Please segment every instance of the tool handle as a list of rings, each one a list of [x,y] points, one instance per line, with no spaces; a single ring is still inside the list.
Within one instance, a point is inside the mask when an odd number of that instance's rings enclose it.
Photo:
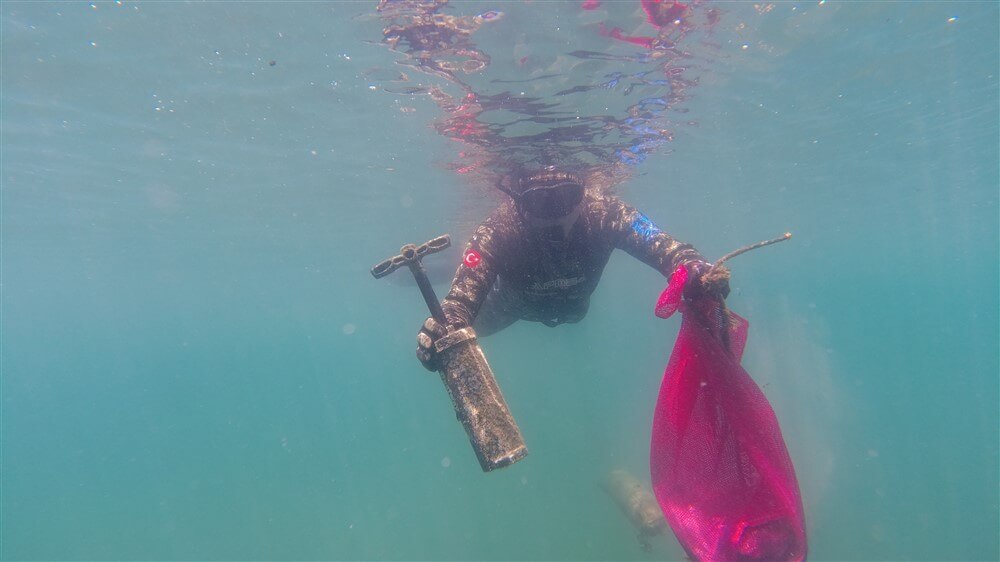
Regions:
[[[451,243],[450,236],[446,234],[435,238],[418,246],[411,244],[404,245],[400,250],[400,254],[387,259],[375,265],[371,270],[372,275],[377,279],[384,277],[402,267],[420,259],[427,255],[439,252],[450,247]]]
[[[415,279],[423,297],[433,317],[444,326],[448,325],[444,312],[420,261],[417,260],[409,263],[409,267]]]
[[[451,244],[450,236],[446,233],[420,245],[406,244],[400,250],[400,254],[387,259],[375,265],[371,270],[372,275],[377,279],[388,275],[403,266],[408,266],[433,317],[443,325],[447,325],[446,318],[421,262],[422,257],[447,249]]]

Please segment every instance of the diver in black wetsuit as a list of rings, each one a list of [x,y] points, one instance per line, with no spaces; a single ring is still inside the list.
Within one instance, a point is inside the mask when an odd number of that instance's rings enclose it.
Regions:
[[[712,267],[691,245],[679,242],[661,230],[644,215],[615,197],[590,193],[579,176],[547,168],[540,172],[523,176],[512,185],[500,188],[512,198],[497,209],[476,231],[469,242],[449,293],[441,303],[449,326],[443,326],[432,318],[427,319],[418,334],[417,357],[428,370],[437,370],[433,342],[451,329],[471,326],[481,337],[496,332],[519,320],[537,321],[551,327],[580,321],[588,310],[589,300],[614,249],[620,248],[668,276],[682,263],[691,271],[694,282],[689,285],[690,293],[706,293],[723,300],[729,294],[728,271],[714,275],[712,281],[702,282],[701,277]]]

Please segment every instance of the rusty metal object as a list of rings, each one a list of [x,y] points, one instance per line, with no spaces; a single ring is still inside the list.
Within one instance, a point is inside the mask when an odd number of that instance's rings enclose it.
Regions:
[[[486,472],[512,464],[525,457],[528,452],[518,427],[511,414],[484,354],[478,344],[474,330],[467,327],[450,332],[435,342],[435,348],[442,366],[440,373],[454,405],[457,418],[463,424],[479,460],[482,469]]]
[[[440,374],[449,394],[458,419],[463,425],[483,471],[487,472],[513,464],[526,456],[528,451],[518,427],[511,414],[472,328],[453,329],[434,344],[441,364]],[[403,266],[409,267],[434,318],[444,326],[448,325],[445,315],[422,266],[421,259],[427,255],[441,251],[450,246],[450,237],[443,235],[421,245],[407,244],[401,248],[400,253],[377,264],[371,271],[375,278],[384,277]]]

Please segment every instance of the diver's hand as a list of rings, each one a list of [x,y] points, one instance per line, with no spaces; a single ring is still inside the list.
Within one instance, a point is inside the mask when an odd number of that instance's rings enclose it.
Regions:
[[[689,282],[684,291],[686,297],[691,298],[711,297],[723,301],[730,293],[730,271],[724,266],[720,266],[713,269],[713,264],[703,261],[695,261],[684,264],[690,273]]]
[[[418,346],[416,350],[416,356],[427,370],[432,371],[438,371],[440,367],[434,345],[437,340],[448,333],[448,328],[430,316],[425,321],[417,335],[417,340]]]

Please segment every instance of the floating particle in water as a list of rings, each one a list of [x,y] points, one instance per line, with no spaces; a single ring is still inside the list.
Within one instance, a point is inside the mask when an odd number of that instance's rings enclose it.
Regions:
[[[399,108],[400,111],[404,113],[411,113],[416,112],[416,108],[414,107],[408,106],[404,106]]]
[[[528,481],[527,477],[526,476],[522,476],[520,480],[521,484],[523,485],[527,485]]]
[[[350,335],[354,334],[356,330],[356,326],[355,325],[351,323],[346,323],[342,328],[342,332],[346,335]]]
[[[447,457],[442,458],[441,462],[441,466],[444,468],[449,468],[451,464],[451,460],[450,457],[445,456]]]
[[[268,64],[273,67],[274,66],[276,65],[276,61],[274,60],[270,60]]]
[[[947,23],[952,23],[956,22],[958,18],[956,17],[951,17],[947,19]]]

